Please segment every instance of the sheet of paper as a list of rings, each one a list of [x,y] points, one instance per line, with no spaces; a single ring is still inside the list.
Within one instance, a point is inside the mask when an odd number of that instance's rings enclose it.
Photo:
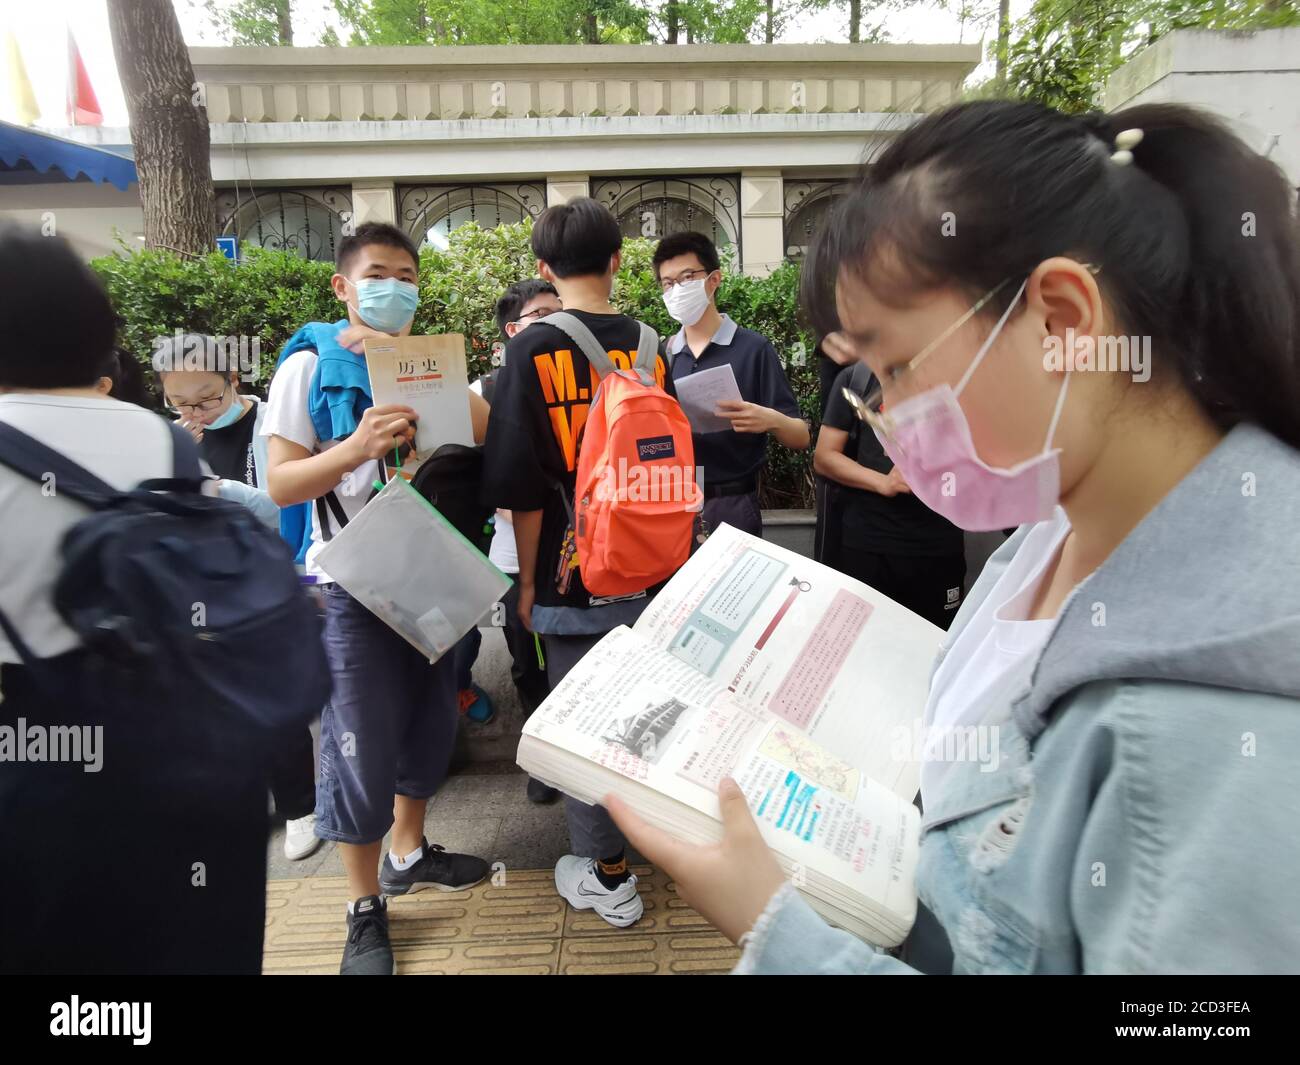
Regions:
[[[403,404],[413,407],[419,415],[415,443],[417,455],[403,465],[411,471],[437,448],[449,442],[473,446],[473,439],[464,338],[458,334],[415,336],[365,340],[365,354],[374,405]]]
[[[743,400],[731,365],[724,365],[696,372],[674,380],[678,401],[696,433],[709,433],[730,430],[731,422],[715,413],[716,405],[725,400]]]

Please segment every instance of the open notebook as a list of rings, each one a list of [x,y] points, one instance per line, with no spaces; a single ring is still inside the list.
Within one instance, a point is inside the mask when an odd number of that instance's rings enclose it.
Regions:
[[[913,804],[920,776],[912,739],[926,701],[931,668],[943,631],[867,586],[778,546],[723,524],[648,606],[634,627],[615,628],[577,664],[525,724],[517,761],[529,774],[586,802],[598,802],[612,791],[644,818],[685,841],[708,842],[721,837],[716,787],[725,774],[737,779],[768,843],[805,897],[827,920],[881,946],[901,943],[916,916],[915,871],[920,816]]]

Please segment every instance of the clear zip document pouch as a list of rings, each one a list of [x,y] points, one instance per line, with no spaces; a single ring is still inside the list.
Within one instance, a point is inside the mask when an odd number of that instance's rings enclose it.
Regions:
[[[319,551],[319,565],[339,585],[426,656],[432,664],[447,652],[502,598],[512,582],[457,531],[445,517],[403,478],[394,477]]]

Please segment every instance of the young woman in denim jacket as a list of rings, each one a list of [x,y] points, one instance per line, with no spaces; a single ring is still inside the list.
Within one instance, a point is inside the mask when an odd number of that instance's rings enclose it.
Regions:
[[[838,330],[883,384],[883,402],[863,411],[911,488],[925,503],[968,530],[1022,526],[988,563],[948,634],[933,673],[926,718],[932,740],[948,729],[982,727],[998,732],[999,763],[922,761],[919,920],[899,959],[826,925],[786,881],[733,782],[721,787],[722,842],[695,848],[649,828],[616,799],[606,804],[635,847],[674,876],[685,898],[745,949],[738,973],[1270,972],[1300,969],[1300,788],[1300,350],[1300,255],[1293,196],[1281,172],[1213,119],[1185,107],[1146,104],[1111,115],[1067,116],[1031,102],[973,102],[929,116],[899,136],[846,196],[805,264],[805,303],[819,334]]]

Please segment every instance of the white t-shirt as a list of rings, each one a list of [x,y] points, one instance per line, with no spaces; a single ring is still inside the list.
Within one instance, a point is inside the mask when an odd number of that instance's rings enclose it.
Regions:
[[[80,644],[78,637],[61,619],[52,603],[52,589],[62,569],[60,543],[67,529],[92,513],[87,506],[59,493],[56,479],[49,490],[0,464],[0,606],[35,656],[46,657],[70,651]],[[150,411],[115,399],[43,394],[0,393],[0,420],[34,437],[115,488],[126,491],[146,479],[171,476],[173,469],[173,443],[166,421]],[[0,632],[0,662],[17,663],[20,657]]]
[[[517,574],[519,569],[516,540],[513,525],[506,511],[497,510],[494,526],[494,533],[489,549],[489,560],[504,573]],[[482,380],[480,377],[468,386],[478,395],[482,396]]]
[[[963,751],[957,730],[980,724],[987,712],[986,697],[995,684],[1021,660],[1041,653],[1058,619],[1026,619],[1048,564],[1055,558],[1071,528],[1064,511],[1059,505],[1052,516],[1031,529],[1006,569],[948,651],[933,678],[925,712],[926,746],[921,769],[922,801],[936,787],[951,764],[950,757],[971,757],[968,743]]]
[[[316,351],[304,350],[291,355],[278,369],[271,382],[265,415],[260,431],[263,436],[278,436],[304,447],[314,455],[338,445],[339,441],[320,442],[308,409],[310,383],[316,369],[318,358]],[[368,460],[344,477],[333,490],[348,521],[359,513],[372,494],[374,482],[385,475],[378,460]],[[305,558],[306,572],[325,584],[331,580],[317,564],[316,559],[325,542],[320,526],[320,506],[312,501],[312,541]],[[336,535],[342,527],[326,507],[330,536]]]

